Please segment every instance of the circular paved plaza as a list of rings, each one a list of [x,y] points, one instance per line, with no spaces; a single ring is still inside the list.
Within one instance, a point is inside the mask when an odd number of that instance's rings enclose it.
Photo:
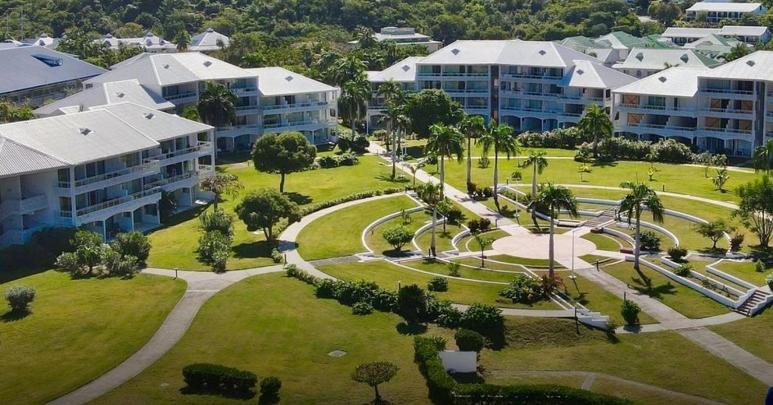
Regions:
[[[515,235],[498,239],[492,243],[492,249],[502,254],[518,257],[537,259],[549,259],[549,234],[534,234],[524,230],[524,232],[519,232]],[[572,233],[568,232],[563,234],[554,235],[555,258],[572,258]],[[596,250],[595,244],[578,236],[574,236],[574,257],[588,254]]]

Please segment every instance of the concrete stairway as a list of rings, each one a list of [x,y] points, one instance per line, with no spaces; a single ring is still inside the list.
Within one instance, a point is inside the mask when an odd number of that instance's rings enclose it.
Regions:
[[[736,309],[736,312],[740,313],[746,316],[752,316],[751,311],[759,304],[766,300],[770,294],[761,290],[757,289],[751,297],[742,305]]]

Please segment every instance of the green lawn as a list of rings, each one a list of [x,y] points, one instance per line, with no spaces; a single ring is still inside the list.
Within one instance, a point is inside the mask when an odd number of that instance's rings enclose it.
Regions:
[[[492,380],[491,376],[500,375],[507,376],[510,371],[541,370],[570,370],[600,372],[677,391],[734,404],[758,404],[764,398],[766,387],[752,378],[673,332],[618,335],[617,342],[609,341],[603,332],[582,328],[577,334],[573,320],[526,318],[508,318],[508,346],[500,351],[484,350],[481,355],[481,364],[487,371],[487,379]],[[629,391],[614,382],[611,386],[605,383],[598,385],[594,384],[592,389],[604,392],[617,391],[645,401],[647,397],[641,398],[642,393],[635,390]],[[669,402],[682,402],[673,399]]]
[[[590,241],[596,245],[597,249],[601,250],[610,251],[616,252],[620,250],[621,246],[617,240],[610,236],[602,234],[590,233],[581,236],[581,238]]]
[[[415,202],[405,195],[396,195],[387,198],[355,205],[326,215],[312,222],[302,230],[297,239],[300,255],[307,260],[313,260],[352,255],[366,250],[362,243],[361,236],[364,229],[372,222],[384,216],[398,211],[416,206]]]
[[[403,285],[416,284],[426,289],[427,283],[433,276],[402,268],[394,264],[383,261],[373,261],[361,263],[350,263],[337,265],[319,266],[318,269],[339,279],[355,281],[360,280],[374,281],[384,289],[396,289],[399,284]],[[447,292],[436,293],[438,297],[462,304],[484,303],[501,307],[542,309],[560,309],[551,302],[540,302],[532,305],[513,303],[498,296],[499,292],[506,286],[504,285],[449,279]]]
[[[4,299],[0,305],[0,361],[5,368],[0,384],[0,403],[46,403],[92,380],[120,363],[147,342],[185,291],[184,281],[157,276],[139,275],[131,279],[71,279],[68,274],[52,271],[47,271],[0,284],[0,290],[4,291],[11,286],[25,285],[36,289],[36,297],[31,306],[31,314],[19,319],[12,317]]]
[[[519,257],[507,255],[503,255],[490,256],[489,259],[491,260],[508,263],[524,265],[524,266],[532,268],[536,268],[547,269],[549,265],[549,259],[536,259]],[[555,261],[554,265],[554,269],[564,269],[565,267]]]
[[[604,315],[608,315],[617,325],[625,325],[625,322],[620,313],[622,303],[622,299],[608,292],[598,285],[591,281],[579,275],[573,280],[567,275],[561,275],[565,288],[563,291],[573,299],[591,310],[600,312]],[[639,316],[640,324],[656,323],[657,321],[642,311]]]
[[[504,272],[492,271],[485,268],[472,268],[462,265],[459,269],[460,277],[481,280],[508,283],[512,281],[516,274],[513,272]],[[441,275],[449,275],[448,263],[439,261],[433,262],[422,260],[403,262],[401,264],[420,270]],[[464,264],[471,264],[480,265],[480,261],[471,261]]]
[[[430,216],[422,211],[409,213],[409,222],[405,223],[404,219],[400,216],[392,219],[377,226],[365,237],[366,242],[369,248],[373,250],[378,255],[394,255],[393,248],[383,237],[383,232],[388,229],[398,226],[402,226],[409,230],[411,233],[415,233],[419,228],[425,225]],[[403,247],[403,250],[411,250],[415,248],[410,242]]]
[[[382,164],[382,160],[375,156],[361,156],[359,164],[355,166],[321,169],[287,175],[285,190],[292,199],[302,206],[343,197],[354,193],[387,188],[402,187],[403,183],[390,181],[389,176],[390,170]],[[182,213],[173,219],[172,224],[149,234],[153,247],[147,263],[149,267],[178,268],[188,270],[209,270],[208,265],[198,262],[196,251],[200,234],[198,216],[204,208],[194,210]],[[234,242],[227,269],[232,270],[271,265],[270,252],[273,246],[267,243],[262,233],[254,234],[247,231],[245,225],[236,218]],[[245,163],[218,166],[218,170],[237,175],[244,188],[243,192],[233,200],[224,196],[225,201],[220,204],[223,209],[232,214],[235,206],[246,193],[263,188],[278,188],[279,176],[274,174],[259,173]]]
[[[401,320],[397,315],[377,312],[367,316],[353,316],[350,308],[334,301],[315,298],[311,286],[279,274],[270,274],[251,278],[236,284],[219,293],[206,303],[183,338],[173,349],[147,370],[97,401],[104,404],[121,403],[243,403],[247,401],[208,395],[181,394],[180,390],[184,387],[181,371],[184,366],[197,362],[210,362],[252,371],[260,377],[277,376],[282,380],[281,402],[289,404],[308,403],[364,403],[373,399],[373,389],[351,380],[350,374],[358,364],[375,361],[391,361],[401,369],[392,381],[379,387],[384,398],[395,403],[429,404],[424,380],[413,362],[413,336],[399,334],[396,329]],[[337,359],[326,354],[334,350],[344,350],[346,355]],[[249,402],[258,403],[256,397]]]
[[[478,245],[475,239],[472,235],[468,235],[458,241],[458,247],[460,252],[472,251],[479,252],[480,250]],[[482,234],[484,236],[489,239],[493,241],[505,237],[510,236],[507,232],[500,230],[496,229]]]
[[[622,262],[602,267],[602,270],[627,283],[630,287],[646,294],[690,318],[702,318],[727,313],[729,309],[698,292],[680,284],[653,270],[642,265],[639,274],[633,268],[633,264],[629,262]],[[651,281],[648,285],[642,278],[642,274]]]
[[[771,274],[771,267],[767,267],[764,272],[756,272],[755,263],[746,261],[742,262],[723,260],[714,267],[724,272],[748,282],[749,282],[758,286],[763,286],[766,282],[766,277]]]
[[[710,329],[734,342],[743,348],[773,364],[773,345],[770,341],[770,334],[773,329],[773,311],[769,308],[762,313],[752,318],[748,318],[726,324],[711,326]]]

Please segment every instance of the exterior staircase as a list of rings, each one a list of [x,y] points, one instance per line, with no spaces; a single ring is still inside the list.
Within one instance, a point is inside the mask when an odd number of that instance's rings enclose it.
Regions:
[[[613,207],[606,210],[602,212],[599,216],[592,218],[584,223],[584,226],[588,227],[592,229],[600,229],[612,223],[616,220],[617,208]]]
[[[751,316],[754,314],[752,312],[757,306],[766,301],[768,301],[771,294],[766,292],[759,289],[756,289],[752,296],[742,305],[737,308],[735,311],[746,316]]]

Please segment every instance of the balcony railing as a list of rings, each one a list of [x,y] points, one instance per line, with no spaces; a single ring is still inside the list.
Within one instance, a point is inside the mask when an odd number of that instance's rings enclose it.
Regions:
[[[622,103],[618,106],[626,108],[644,109],[655,110],[666,110],[666,106],[664,105],[660,105],[638,104],[630,104]]]
[[[680,126],[663,124],[643,123],[627,123],[628,126],[633,127],[651,128],[658,129],[680,131],[687,131],[689,132],[696,131],[697,127]]]
[[[160,193],[161,189],[158,186],[132,194],[120,197],[89,206],[77,210],[75,215],[81,216],[112,207],[133,201],[141,198]]]
[[[145,162],[156,162],[156,164],[163,160],[170,159],[175,157],[192,153],[207,149],[212,147],[212,143],[205,141],[200,141],[197,145],[182,149],[180,149],[170,152],[157,155],[150,156],[144,159]]]
[[[560,80],[564,76],[560,76],[548,74],[543,74],[521,73],[503,73],[503,77],[522,78],[533,79],[556,80]]]
[[[260,108],[265,111],[267,110],[286,109],[308,107],[325,106],[330,103],[326,101],[318,101],[316,102],[308,102],[288,104],[268,105],[264,105]]]
[[[151,183],[146,186],[155,187],[162,186],[170,184],[191,178],[197,173],[193,171],[165,178],[159,180]]]
[[[11,199],[3,201],[0,205],[0,212],[4,214],[22,214],[36,211],[48,207],[48,200],[45,194],[40,194],[27,197],[23,197],[22,199]]]
[[[701,127],[700,130],[702,131],[719,132],[728,133],[747,134],[751,134],[753,130],[749,129],[724,128],[714,127]]]
[[[159,169],[159,161],[152,161],[148,159],[144,159],[142,164],[105,173],[98,175],[76,180],[74,183],[75,187],[80,187],[99,182],[131,174],[136,173]],[[70,188],[70,182],[68,181],[59,181],[59,188]]]
[[[704,88],[700,91],[707,93],[722,93],[731,94],[752,95],[754,92],[751,90],[730,89],[728,88]]]
[[[194,91],[190,91],[188,92],[178,93],[176,94],[164,96],[165,99],[169,101],[181,99],[195,96],[198,94]]]
[[[304,120],[302,121],[298,121],[276,122],[264,123],[264,128],[276,128],[298,126],[305,125],[320,124],[324,124],[328,121],[320,120]]]
[[[442,90],[449,93],[456,93],[475,94],[483,94],[488,92],[490,90],[486,89],[446,89],[442,89]]]
[[[243,105],[241,106],[237,106],[234,108],[238,111],[244,111],[255,110],[257,111],[260,107],[257,105]]]
[[[702,112],[719,113],[745,114],[753,114],[754,112],[753,110],[749,109],[735,109],[709,108],[705,108],[701,109]]]

